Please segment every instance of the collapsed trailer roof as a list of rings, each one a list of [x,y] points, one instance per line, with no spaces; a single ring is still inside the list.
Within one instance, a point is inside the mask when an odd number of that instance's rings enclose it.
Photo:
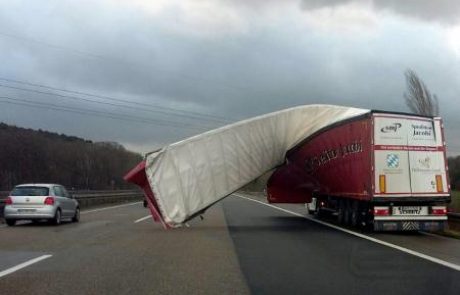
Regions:
[[[307,137],[319,130],[332,124],[368,113],[371,110],[331,105],[305,105],[275,112],[245,120],[210,131],[170,145],[146,156],[145,162],[132,171],[124,178],[139,185],[144,189],[150,208],[155,219],[161,221],[164,225],[174,227],[178,226],[261,175],[284,162],[286,152]]]

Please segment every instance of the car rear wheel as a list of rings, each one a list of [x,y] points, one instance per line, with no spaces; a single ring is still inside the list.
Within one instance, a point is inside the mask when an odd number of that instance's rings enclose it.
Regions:
[[[53,224],[58,225],[62,224],[61,223],[61,210],[59,209],[57,210],[56,211],[55,215],[53,219]]]
[[[16,224],[16,220],[12,219],[6,219],[6,224],[9,226],[14,226]]]
[[[76,208],[75,214],[73,218],[72,217],[72,222],[79,222],[80,220],[80,209],[78,208]]]

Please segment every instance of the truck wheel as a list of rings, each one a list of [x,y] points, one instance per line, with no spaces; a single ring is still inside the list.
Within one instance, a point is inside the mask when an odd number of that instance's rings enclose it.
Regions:
[[[324,217],[324,213],[322,209],[318,208],[316,212],[315,213],[315,217],[319,219],[323,218]]]
[[[338,222],[339,224],[343,224],[344,223],[345,215],[345,204],[343,200],[339,200],[338,218]]]
[[[348,225],[350,224],[351,214],[351,208],[350,204],[348,200],[344,200],[344,220],[343,224]]]
[[[351,226],[356,227],[357,227],[360,222],[360,210],[358,201],[352,201],[351,210],[350,209],[351,221]]]

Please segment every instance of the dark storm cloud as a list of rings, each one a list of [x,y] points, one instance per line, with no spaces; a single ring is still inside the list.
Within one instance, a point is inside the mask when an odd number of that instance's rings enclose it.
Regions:
[[[457,104],[456,95],[459,91],[457,57],[447,49],[438,28],[398,19],[396,24],[381,24],[381,29],[359,28],[352,34],[343,34],[334,30],[324,31],[312,25],[305,24],[306,11],[312,12],[324,7],[334,9],[351,1],[222,1],[222,15],[213,16],[187,6],[149,11],[149,1],[140,9],[108,1],[69,2],[65,1],[33,2],[27,6],[13,0],[7,9],[0,9],[0,53],[4,61],[0,70],[0,76],[30,81],[130,100],[198,112],[209,113],[235,120],[301,104],[326,103],[387,110],[408,111],[402,100],[405,85],[403,73],[407,67],[414,68],[441,100],[441,110],[450,126],[455,126]],[[200,122],[210,127],[193,130],[127,122],[47,111],[0,105],[0,119],[25,126],[58,131],[98,140],[118,141],[143,151],[152,150],[162,145],[220,125],[216,122]],[[192,126],[199,123],[185,118],[61,100],[43,95],[36,95],[31,98],[50,103],[65,103],[73,106],[106,110],[161,120],[171,120]],[[398,1],[378,1],[373,7],[390,15],[405,15],[420,19],[429,11],[428,6],[422,9],[410,1],[398,6]],[[30,94],[21,91],[5,90],[0,87],[1,94],[30,99]],[[441,21],[443,8],[436,8],[430,20]],[[457,4],[444,19],[454,20]],[[200,1],[215,10],[218,2]],[[292,13],[287,17],[277,16],[278,11]],[[449,137],[458,138],[458,131],[452,129]],[[359,8],[368,9],[364,2],[357,1]],[[342,23],[332,17],[324,21]],[[320,15],[317,21],[323,21],[324,15]],[[386,18],[378,16],[377,22]],[[2,37],[1,32],[11,35]]]

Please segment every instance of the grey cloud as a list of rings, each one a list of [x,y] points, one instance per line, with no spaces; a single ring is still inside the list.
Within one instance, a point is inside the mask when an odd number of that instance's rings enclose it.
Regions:
[[[454,56],[446,50],[433,32],[415,35],[405,33],[419,27],[411,22],[401,22],[402,27],[378,36],[354,38],[343,38],[285,24],[281,24],[267,31],[262,24],[251,26],[247,33],[203,38],[172,33],[159,25],[159,20],[125,11],[118,11],[94,13],[92,6],[83,6],[76,9],[60,4],[54,7],[54,14],[38,13],[33,9],[23,8],[15,12],[0,10],[0,27],[16,35],[39,40],[48,44],[60,45],[60,49],[23,40],[0,37],[0,54],[6,61],[0,70],[0,75],[83,91],[166,106],[214,114],[232,119],[244,118],[296,105],[312,103],[326,103],[387,110],[407,111],[402,99],[405,86],[403,72],[408,67],[414,68],[441,100],[441,111],[449,126],[455,126],[458,107],[456,95],[460,90],[456,78],[460,73]],[[192,130],[134,123],[16,107],[0,105],[0,119],[26,126],[47,129],[97,140],[118,141],[145,151],[147,146],[157,147],[206,130]],[[70,105],[151,117],[153,119],[167,119],[192,125],[193,121],[184,118],[133,112],[127,109],[110,108],[82,103],[66,102]],[[303,1],[302,9],[319,9],[323,1]],[[386,5],[380,7],[389,11],[406,11],[395,2],[386,1]],[[450,129],[448,135],[460,150],[459,131]],[[1,89],[1,93],[24,98],[30,97],[27,93]],[[37,100],[58,103],[54,97],[32,96]],[[338,5],[348,2],[336,0],[327,5]],[[24,18],[23,25],[14,20],[20,17]],[[283,5],[300,5],[297,0]],[[210,127],[218,127],[219,123],[209,123]],[[260,2],[252,5],[266,5]]]
[[[343,5],[353,3],[362,4],[371,3],[377,11],[386,11],[408,17],[417,19],[423,21],[428,21],[437,22],[443,24],[457,24],[460,20],[460,1],[444,0],[433,1],[431,0],[406,0],[402,1],[398,0],[335,0],[328,1],[314,0],[302,0],[300,5],[301,9],[308,10],[313,10],[327,7],[332,8]]]

